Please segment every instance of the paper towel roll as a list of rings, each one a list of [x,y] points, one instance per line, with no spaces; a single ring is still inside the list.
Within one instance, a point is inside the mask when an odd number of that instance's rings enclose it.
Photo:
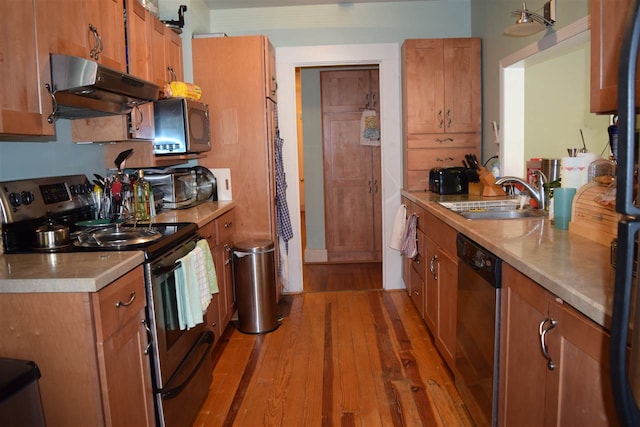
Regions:
[[[586,184],[588,180],[588,166],[590,162],[590,156],[580,156],[578,157],[563,157],[561,163],[560,178],[561,176],[561,187],[573,188],[577,189]]]

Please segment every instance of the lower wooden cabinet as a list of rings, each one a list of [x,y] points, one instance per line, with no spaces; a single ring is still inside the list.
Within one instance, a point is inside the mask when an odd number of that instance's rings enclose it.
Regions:
[[[149,357],[146,353],[148,338],[144,322],[146,301],[143,268],[140,266],[97,292],[39,293],[0,294],[0,354],[4,357],[32,360],[38,365],[41,375],[39,386],[47,426],[156,426]],[[117,301],[126,302],[131,304],[115,306]]]
[[[416,233],[418,254],[414,259],[403,258],[403,279],[411,298],[434,338],[435,344],[450,368],[454,368],[456,338],[457,288],[457,256],[455,247],[456,231],[418,205],[403,197],[401,202],[406,205],[408,217],[414,213],[418,216]]]
[[[223,333],[230,321],[232,316],[235,311],[235,295],[233,283],[231,257],[231,250],[233,246],[234,233],[235,211],[232,209],[200,228],[200,235],[207,240],[213,256],[216,271],[219,293],[215,294],[207,312],[207,322],[217,338]]]
[[[425,221],[427,231],[425,260],[427,267],[425,313],[425,320],[434,337],[436,347],[452,370],[455,365],[456,325],[457,303],[457,285],[458,275],[457,256],[455,248],[456,231],[429,213],[425,213]]]
[[[614,406],[609,377],[609,336],[606,331],[586,317],[567,305],[533,281],[507,264],[503,264],[502,317],[501,334],[499,406],[498,424],[502,426],[540,426],[545,425],[606,426],[619,425]]]

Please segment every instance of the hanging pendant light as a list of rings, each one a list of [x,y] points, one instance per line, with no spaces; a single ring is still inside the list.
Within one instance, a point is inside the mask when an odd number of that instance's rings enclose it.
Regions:
[[[508,27],[504,31],[504,35],[518,37],[523,37],[530,36],[553,26],[555,22],[556,8],[555,0],[551,0],[544,4],[544,17],[534,12],[527,10],[525,1],[523,3],[523,7],[520,9],[512,11],[511,14],[518,17],[516,23]]]

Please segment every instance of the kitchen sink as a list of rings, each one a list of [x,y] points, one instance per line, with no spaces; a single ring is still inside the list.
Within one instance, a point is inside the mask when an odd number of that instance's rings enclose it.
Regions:
[[[543,218],[547,216],[546,211],[537,209],[525,208],[520,208],[518,199],[506,199],[504,200],[479,201],[441,202],[437,202],[444,207],[468,219],[514,219],[537,218]]]

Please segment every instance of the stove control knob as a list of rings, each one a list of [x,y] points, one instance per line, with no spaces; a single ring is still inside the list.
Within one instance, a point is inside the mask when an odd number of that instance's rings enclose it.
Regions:
[[[22,191],[20,197],[21,195],[21,200],[24,205],[28,205],[32,203],[34,200],[34,195],[32,192],[26,191]]]
[[[13,192],[9,194],[9,201],[12,206],[17,207],[21,205],[21,203],[22,203],[20,194],[15,192]]]
[[[75,185],[69,185],[69,189],[72,196],[75,196],[77,193],[77,189]]]

